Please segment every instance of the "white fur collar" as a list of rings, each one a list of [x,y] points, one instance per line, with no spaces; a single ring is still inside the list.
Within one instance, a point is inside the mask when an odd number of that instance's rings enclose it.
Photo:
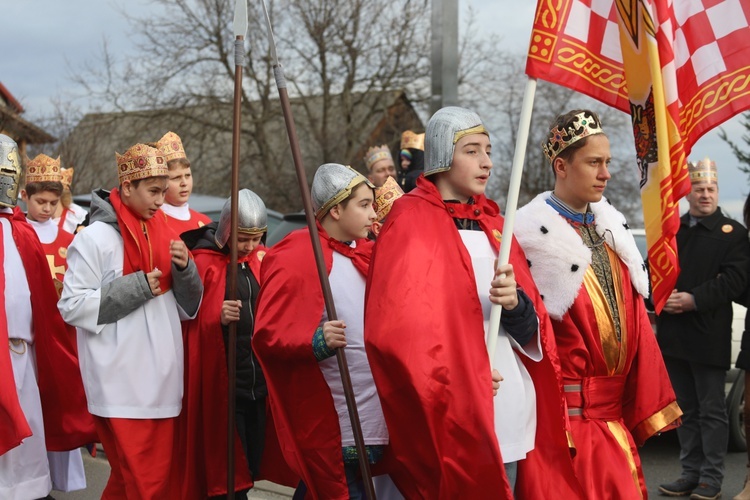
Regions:
[[[546,201],[552,192],[544,192],[533,199],[530,203],[518,210],[514,233],[529,260],[530,270],[551,317],[559,320],[573,304],[583,282],[585,272],[591,263],[591,252],[574,229]],[[595,214],[597,234],[604,236],[607,243],[618,255],[628,268],[632,282],[637,292],[645,297],[649,294],[648,278],[642,258],[623,216],[604,198],[600,202],[590,204],[591,211]]]

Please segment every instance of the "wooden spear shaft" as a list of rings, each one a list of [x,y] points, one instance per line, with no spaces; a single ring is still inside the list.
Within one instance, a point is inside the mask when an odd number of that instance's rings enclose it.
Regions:
[[[290,142],[308,227],[310,233],[316,265],[329,321],[337,320],[337,315],[331,291],[327,268],[325,263],[305,173],[302,162],[290,105],[286,89],[279,87],[280,99]],[[337,348],[335,351],[348,411],[352,426],[361,471],[368,499],[376,499],[367,455],[346,356],[343,348]],[[280,71],[280,67],[276,66],[273,72]]]
[[[337,316],[331,290],[321,244],[313,210],[311,198],[290,103],[286,86],[286,80],[280,63],[278,59],[269,15],[264,0],[262,4],[266,16],[271,50],[274,63],[273,70],[289,140],[300,192],[302,199],[319,278],[329,321],[337,320]],[[354,393],[345,353],[343,348],[336,348],[336,355],[347,407],[350,419],[366,495],[369,500],[376,499],[369,462],[367,455]]]
[[[230,227],[230,267],[227,299],[233,301],[237,299],[238,260],[237,241],[238,213],[239,167],[241,123],[242,75],[245,55],[244,50],[244,37],[247,30],[247,7],[246,0],[237,0],[235,7],[234,27],[235,41],[234,47],[235,63],[233,121],[231,178]],[[227,359],[228,357],[227,421],[227,499],[233,499],[235,486],[235,458],[234,454],[236,398],[236,341],[237,323],[233,321],[228,326]]]

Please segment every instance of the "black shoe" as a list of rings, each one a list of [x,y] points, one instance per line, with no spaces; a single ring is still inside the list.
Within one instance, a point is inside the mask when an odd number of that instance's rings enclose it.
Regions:
[[[677,497],[680,496],[689,496],[699,485],[697,481],[692,481],[682,478],[680,478],[673,482],[660,485],[658,489],[661,495]]]
[[[721,496],[721,488],[719,487],[711,486],[705,483],[700,483],[697,488],[694,489],[690,497],[691,500],[718,500]]]

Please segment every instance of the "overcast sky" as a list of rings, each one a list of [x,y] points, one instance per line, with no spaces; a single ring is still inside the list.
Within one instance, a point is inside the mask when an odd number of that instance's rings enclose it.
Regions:
[[[26,117],[31,119],[52,112],[51,100],[73,84],[69,80],[70,68],[80,68],[85,62],[94,60],[103,39],[107,38],[111,50],[121,56],[134,51],[127,24],[118,11],[117,6],[126,3],[103,0],[24,0],[20,1],[0,0],[5,21],[3,27],[3,69],[0,80],[26,109]],[[504,48],[523,52],[528,44],[536,2],[502,0],[459,0],[462,12],[470,3],[478,14],[479,29],[502,36]],[[747,176],[737,169],[737,162],[728,147],[718,136],[718,129],[705,135],[693,148],[691,159],[696,160],[708,155],[716,161],[720,174],[720,205],[733,216],[740,219],[742,204],[748,192]],[[737,117],[722,126],[732,140],[742,144],[742,128]],[[128,8],[146,11],[150,8],[148,0],[127,0]]]

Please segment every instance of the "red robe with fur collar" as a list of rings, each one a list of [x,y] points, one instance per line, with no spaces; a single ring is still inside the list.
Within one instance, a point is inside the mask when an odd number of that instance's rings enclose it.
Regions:
[[[586,284],[586,276],[592,261],[592,252],[583,242],[577,231],[546,202],[551,193],[542,193],[518,211],[515,234],[522,243],[531,264],[531,270],[551,317],[556,341],[562,362],[561,372],[571,408],[579,409],[580,415],[571,416],[571,430],[577,453],[572,463],[588,498],[614,498],[631,499],[646,498],[647,491],[637,448],[653,435],[678,426],[681,412],[677,405],[665,366],[644,306],[643,297],[648,295],[648,282],[643,261],[623,216],[605,200],[588,205],[596,220],[596,231],[617,256],[612,272],[620,297],[621,339],[615,343],[614,335],[600,329],[597,312],[605,301],[592,296]],[[549,469],[537,468],[537,475],[547,474]]]

